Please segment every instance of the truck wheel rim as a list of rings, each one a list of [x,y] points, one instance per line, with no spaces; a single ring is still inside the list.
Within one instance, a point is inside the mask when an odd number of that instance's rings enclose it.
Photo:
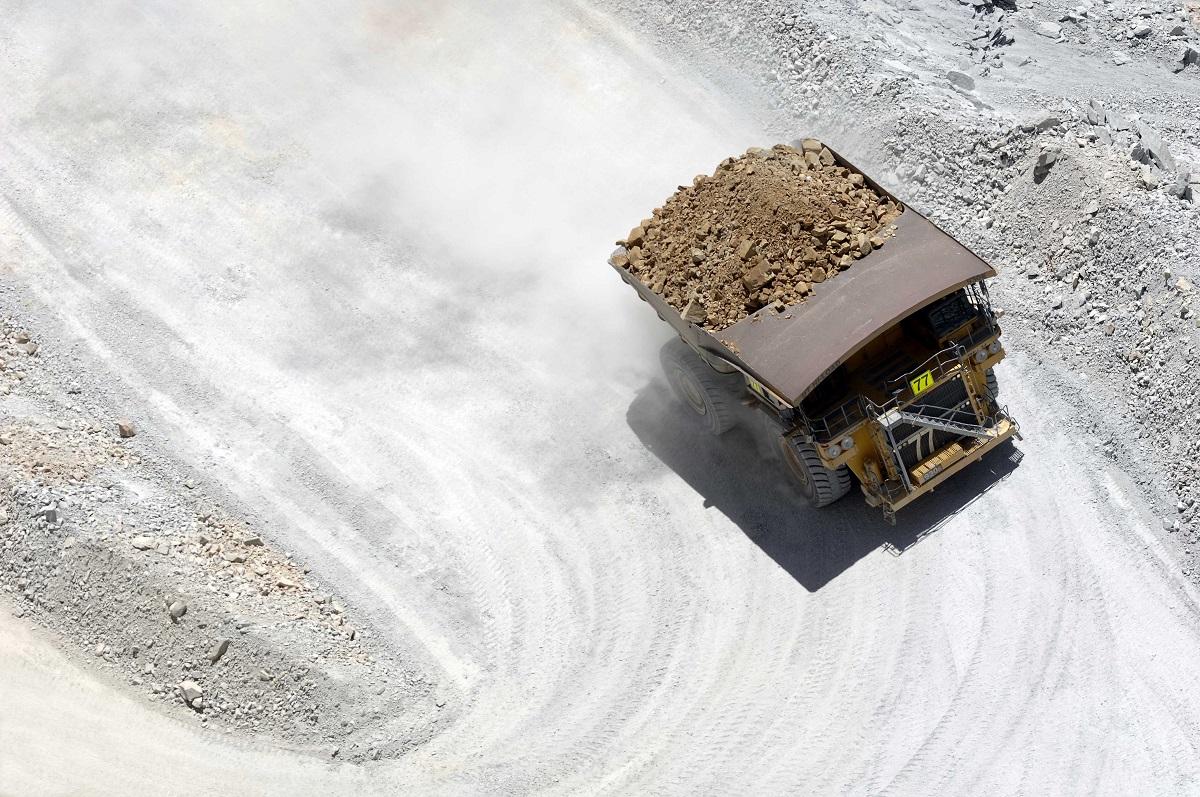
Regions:
[[[808,472],[791,444],[786,440],[781,440],[780,442],[784,450],[784,456],[786,457],[789,467],[803,491],[807,494],[811,488],[811,482]]]

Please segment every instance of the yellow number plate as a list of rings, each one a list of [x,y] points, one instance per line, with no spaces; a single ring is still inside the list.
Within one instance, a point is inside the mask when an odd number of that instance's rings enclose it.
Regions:
[[[914,396],[918,395],[933,386],[934,380],[931,371],[926,371],[910,381],[910,386]]]

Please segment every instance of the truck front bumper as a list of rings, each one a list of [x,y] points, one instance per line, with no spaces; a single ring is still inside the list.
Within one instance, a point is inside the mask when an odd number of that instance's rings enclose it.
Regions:
[[[909,472],[912,489],[906,491],[901,488],[901,495],[886,498],[881,502],[886,514],[892,515],[921,496],[932,491],[939,485],[970,465],[981,460],[983,456],[1011,438],[1021,439],[1017,423],[1006,417],[998,420],[993,429],[994,433],[985,438],[978,438],[954,443],[921,462]]]

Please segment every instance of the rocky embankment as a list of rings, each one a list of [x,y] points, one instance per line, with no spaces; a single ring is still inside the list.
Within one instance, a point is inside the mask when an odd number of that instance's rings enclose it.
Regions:
[[[161,456],[136,422],[103,410],[103,399],[71,379],[64,359],[40,346],[25,326],[9,318],[0,325],[0,588],[17,615],[34,619],[59,634],[73,654],[91,659],[138,694],[185,718],[220,729],[246,731],[297,749],[353,760],[396,756],[430,736],[439,713],[433,685],[381,647],[356,620],[356,612],[324,588],[307,567],[279,550],[195,479]]]

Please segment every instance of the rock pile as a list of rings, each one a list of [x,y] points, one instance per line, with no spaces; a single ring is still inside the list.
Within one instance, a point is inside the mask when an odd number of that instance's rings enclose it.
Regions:
[[[1059,24],[1044,22],[1060,29],[1063,41],[1070,41],[1081,49],[1092,50],[1097,55],[1104,55],[1118,66],[1140,61],[1157,62],[1170,68],[1172,72],[1180,72],[1188,66],[1188,43],[1194,40],[1198,26],[1189,4],[1171,3],[1150,4],[1124,0],[1113,0],[1102,4],[1087,3],[1063,9],[1056,9],[1052,6],[1030,7],[1035,14],[1050,14]]]
[[[304,750],[325,751],[336,744],[345,760],[392,757],[427,734],[441,711],[433,703],[432,684],[373,640],[347,607],[305,569],[214,499],[169,461],[144,445],[130,421],[111,422],[116,413],[91,390],[80,387],[78,364],[38,349],[23,326],[0,316],[0,471],[0,600],[18,616],[35,620],[72,642],[67,651],[88,650],[90,662],[123,678],[140,695],[203,725],[252,732]],[[400,735],[384,728],[393,720],[413,730]]]
[[[1017,8],[1015,0],[959,0],[960,4],[971,6],[974,12],[974,31],[971,36],[963,45],[970,54],[973,61],[982,64],[991,64],[1002,68],[1001,49],[1016,42],[1016,37],[1006,18],[1009,12],[1015,12]],[[965,75],[970,81],[970,86],[964,86],[952,76],[962,72],[951,72],[951,82],[968,91],[974,90],[974,80]]]
[[[626,249],[613,260],[665,299],[689,320],[716,332],[769,305],[777,311],[805,300],[814,284],[826,281],[884,244],[893,231],[889,226],[903,208],[867,185],[862,175],[837,164],[831,151],[814,139],[805,139],[799,148],[779,144],[769,150],[752,148],[743,156],[724,160],[712,176],[701,175],[679,190],[619,243]]]

